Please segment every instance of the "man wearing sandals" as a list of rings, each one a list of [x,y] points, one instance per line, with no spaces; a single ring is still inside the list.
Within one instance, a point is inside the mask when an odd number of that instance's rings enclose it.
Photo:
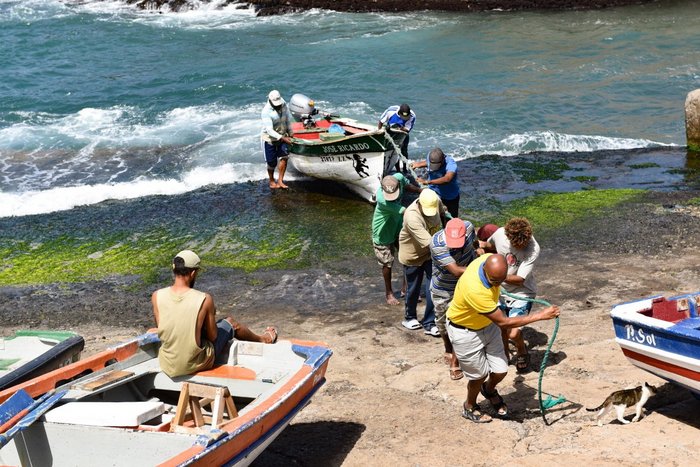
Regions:
[[[489,401],[497,416],[505,418],[508,414],[508,408],[496,388],[507,374],[508,365],[500,329],[523,326],[537,321],[552,319],[559,315],[559,307],[551,306],[536,313],[515,317],[507,317],[499,307],[500,286],[507,277],[508,267],[505,256],[497,254],[484,254],[470,263],[458,281],[453,298],[447,312],[447,331],[463,373],[469,381],[467,396],[462,409],[462,416],[477,423],[491,422],[492,418],[483,412],[477,404],[477,397],[479,393]]]
[[[434,234],[430,246],[432,261],[432,276],[429,289],[435,310],[435,323],[443,340],[445,352],[445,359],[450,367],[449,373],[452,380],[460,380],[463,375],[449,339],[446,328],[446,313],[453,296],[458,279],[464,272],[469,264],[476,256],[473,246],[475,237],[473,225],[469,222],[453,217],[446,225],[444,229]]]
[[[502,294],[500,300],[500,307],[508,317],[523,316],[529,314],[532,307],[532,302],[526,299],[536,298],[536,284],[533,271],[534,264],[540,253],[540,247],[533,235],[531,226],[528,220],[522,217],[514,217],[507,222],[504,227],[497,229],[485,242],[480,242],[480,246],[487,252],[497,253],[504,256],[508,264],[508,274],[503,284],[503,290],[513,295],[523,297],[524,299],[513,298]],[[520,326],[509,329],[503,329],[502,336],[507,355],[509,339],[514,342],[517,350],[515,361],[516,369],[520,374],[529,371],[530,363],[529,355]]]
[[[216,310],[211,295],[194,289],[195,281],[200,269],[200,257],[190,250],[183,250],[177,254],[172,263],[174,281],[172,286],[160,289],[152,294],[152,303],[158,336],[162,342],[159,352],[159,361],[161,369],[171,377],[190,374],[211,368],[216,360],[224,351],[229,341],[235,337],[240,340],[267,343],[274,343],[277,339],[277,330],[273,327],[268,327],[262,335],[257,335],[244,325],[237,322],[230,316],[217,322],[215,318]]]

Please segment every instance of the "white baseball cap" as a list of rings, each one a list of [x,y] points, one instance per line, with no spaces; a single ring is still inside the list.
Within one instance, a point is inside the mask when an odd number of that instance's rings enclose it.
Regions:
[[[285,102],[278,90],[271,90],[268,96],[268,99],[273,106],[279,106],[285,103]]]

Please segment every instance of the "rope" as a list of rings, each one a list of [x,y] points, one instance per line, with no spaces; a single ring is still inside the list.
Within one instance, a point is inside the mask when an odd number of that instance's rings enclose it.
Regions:
[[[399,154],[399,161],[404,163],[414,180],[417,182],[418,177],[414,169],[410,166],[410,162],[406,156],[402,152],[399,146],[398,146],[389,132],[390,130],[387,128],[385,132],[386,139],[390,141],[394,148],[394,151]],[[387,167],[384,168],[387,169]]]
[[[540,366],[538,382],[538,398],[541,415],[546,425],[549,426],[550,424],[547,420],[545,414],[546,410],[551,408],[559,404],[566,402],[566,399],[560,395],[555,399],[549,394],[545,401],[542,400],[542,384],[544,373],[549,355],[557,334],[559,327],[559,317],[555,317],[555,324]],[[551,306],[551,304],[545,300],[520,296],[509,293],[501,288],[501,294],[502,294],[511,298],[541,304],[545,306]]]

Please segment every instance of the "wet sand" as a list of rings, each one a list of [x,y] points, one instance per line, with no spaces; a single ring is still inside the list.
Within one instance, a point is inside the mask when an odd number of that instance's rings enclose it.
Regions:
[[[611,465],[692,465],[697,463],[700,402],[688,393],[630,365],[615,342],[609,311],[613,304],[657,293],[670,294],[700,290],[700,270],[697,265],[700,249],[700,209],[687,202],[700,192],[678,191],[667,193],[655,192],[608,215],[560,231],[540,242],[544,251],[535,269],[542,297],[562,307],[561,324],[542,384],[544,392],[569,400],[546,415],[552,426],[545,425],[539,412],[537,398],[538,372],[517,375],[513,366],[499,388],[510,409],[511,418],[479,426],[460,417],[460,406],[466,395],[466,380],[452,381],[442,360],[441,340],[401,328],[402,307],[383,304],[380,271],[372,259],[368,258],[298,271],[271,271],[246,274],[224,269],[207,269],[198,282],[198,287],[212,292],[221,313],[231,313],[257,330],[274,323],[284,336],[326,341],[334,351],[327,375],[327,383],[280,437],[257,459],[255,466],[294,465],[312,466],[421,465],[425,466],[578,464]],[[148,296],[152,290],[129,278],[43,288],[1,288],[3,333],[27,327],[71,328],[85,336],[87,354],[144,331],[152,325]],[[645,380],[661,389],[647,404],[647,416],[637,423],[621,425],[609,414],[600,428],[584,407],[596,407],[612,391],[641,384]],[[524,334],[531,350],[533,367],[538,368],[554,325],[550,320],[527,327]]]

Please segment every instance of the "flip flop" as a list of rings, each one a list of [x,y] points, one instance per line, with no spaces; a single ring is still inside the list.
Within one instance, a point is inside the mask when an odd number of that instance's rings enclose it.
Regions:
[[[460,367],[451,367],[449,371],[451,380],[458,380],[463,379],[464,375]]]
[[[530,370],[530,357],[529,353],[524,355],[516,355],[515,361],[516,371],[519,373],[524,373]]]
[[[269,343],[272,344],[276,343],[278,336],[276,328],[272,326],[268,326],[262,334],[266,334],[270,336],[271,340]]]
[[[485,386],[485,381],[481,387],[480,393],[487,399],[499,417],[504,418],[508,417],[508,408],[503,399],[495,388],[492,393],[487,393]],[[492,399],[497,398],[497,402],[493,403]]]
[[[492,421],[492,419],[489,415],[482,413],[480,408],[477,404],[471,408],[467,408],[463,404],[462,416],[467,419],[476,423],[487,423]]]

